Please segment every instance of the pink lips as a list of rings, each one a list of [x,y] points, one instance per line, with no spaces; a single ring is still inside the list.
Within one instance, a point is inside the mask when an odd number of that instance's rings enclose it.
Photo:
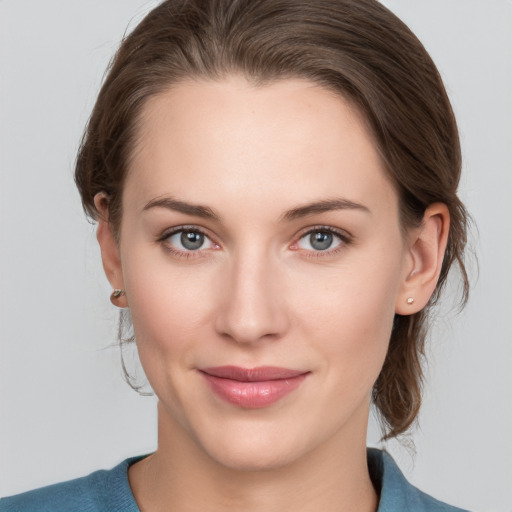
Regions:
[[[276,402],[299,386],[303,381],[309,372],[277,367],[259,367],[250,369],[233,366],[223,366],[199,369],[213,392],[226,401],[232,404],[251,409],[263,408]]]

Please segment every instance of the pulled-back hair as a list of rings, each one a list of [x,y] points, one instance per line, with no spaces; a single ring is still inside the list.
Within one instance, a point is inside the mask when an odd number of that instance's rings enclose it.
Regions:
[[[453,262],[459,265],[462,282],[461,304],[466,302],[469,286],[464,261],[468,216],[456,193],[461,169],[460,147],[456,122],[439,73],[423,46],[403,22],[375,0],[167,0],[151,11],[123,41],[110,67],[87,126],[77,158],[75,178],[86,213],[93,219],[99,217],[94,205],[94,195],[104,191],[109,199],[109,221],[117,236],[122,215],[122,191],[133,149],[136,144],[141,111],[148,99],[180,81],[191,79],[219,80],[230,74],[237,74],[258,85],[288,78],[305,78],[336,92],[359,108],[372,132],[390,180],[398,191],[402,229],[420,224],[426,208],[437,201],[446,204],[450,214],[450,233],[438,284],[428,306],[418,313],[408,316],[396,315],[386,359],[371,395],[386,427],[386,439],[406,431],[417,417],[421,401],[422,366],[429,308],[437,301]]]

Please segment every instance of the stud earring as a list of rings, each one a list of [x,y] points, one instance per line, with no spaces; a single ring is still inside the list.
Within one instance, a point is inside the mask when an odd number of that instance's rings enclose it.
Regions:
[[[412,305],[414,303],[414,299],[413,297],[409,297],[410,298],[407,298],[406,302],[408,303],[406,304]]]
[[[119,307],[119,305],[115,303],[119,297],[126,295],[125,294],[124,290],[120,289],[114,289],[110,297],[110,300],[113,305]]]

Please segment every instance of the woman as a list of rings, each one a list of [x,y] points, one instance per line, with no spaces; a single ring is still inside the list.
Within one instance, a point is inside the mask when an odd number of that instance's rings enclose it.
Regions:
[[[460,151],[454,118],[439,75],[420,43],[398,19],[376,2],[219,1],[201,2],[173,0],[156,7],[123,42],[100,93],[77,158],[76,180],[86,212],[98,222],[97,235],[114,305],[129,310],[142,366],[159,400],[159,444],[155,454],[128,460],[112,471],[3,500],[1,510],[233,510],[454,510],[408,485],[387,453],[366,450],[366,431],[371,400],[380,411],[387,439],[405,433],[417,416],[421,400],[421,358],[429,308],[437,299],[453,262],[462,270],[465,300],[468,287],[463,261],[467,216],[456,194],[460,171]]]

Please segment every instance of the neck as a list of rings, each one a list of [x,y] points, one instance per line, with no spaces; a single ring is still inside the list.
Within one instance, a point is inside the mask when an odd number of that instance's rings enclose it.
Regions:
[[[155,453],[131,467],[129,471],[130,484],[142,512],[157,512],[161,511],[186,512],[205,510],[212,512],[225,512],[235,510],[243,510],[249,512],[298,512],[346,512],[376,512],[378,499],[369,476],[366,457],[366,433],[354,442],[354,436],[337,436],[296,460],[283,466],[256,470],[242,470],[221,465],[201,449],[179,425],[163,420],[164,415],[159,411],[159,445]]]

